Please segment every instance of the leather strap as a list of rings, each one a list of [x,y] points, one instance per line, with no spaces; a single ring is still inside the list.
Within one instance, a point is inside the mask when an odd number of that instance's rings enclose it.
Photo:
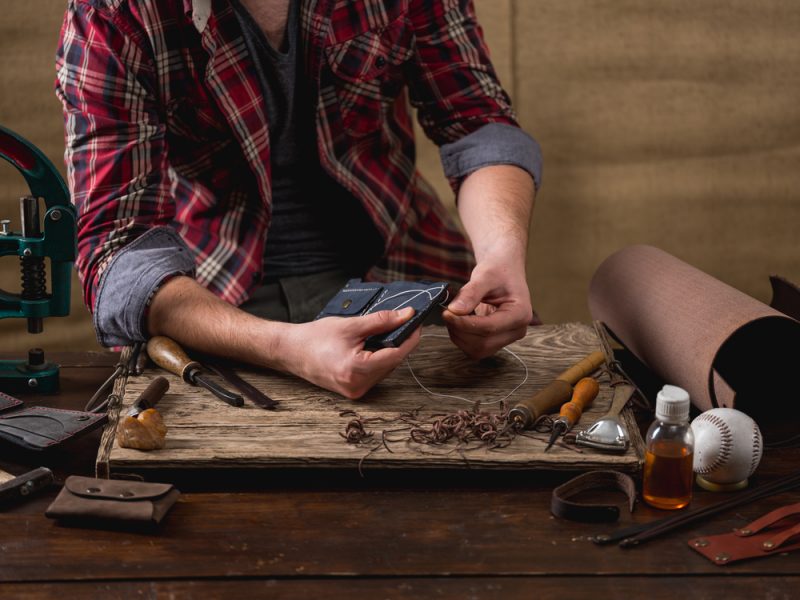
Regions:
[[[616,522],[619,518],[620,511],[618,506],[578,502],[569,499],[588,490],[613,488],[625,493],[628,499],[629,511],[633,512],[636,499],[636,487],[632,478],[626,474],[615,471],[606,470],[589,472],[576,477],[554,489],[551,500],[551,511],[554,516],[574,521],[598,523],[607,522]]]
[[[705,536],[689,540],[689,546],[717,565],[724,565],[744,559],[762,557],[788,552],[800,549],[800,502],[776,509],[747,525],[730,533],[713,536]],[[795,518],[789,522],[790,517]]]

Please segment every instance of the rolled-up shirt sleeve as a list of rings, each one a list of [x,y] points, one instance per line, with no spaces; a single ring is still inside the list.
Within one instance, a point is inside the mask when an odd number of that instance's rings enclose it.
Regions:
[[[168,227],[158,227],[152,229],[118,251],[103,272],[98,284],[94,311],[94,323],[99,343],[107,347],[127,345],[148,339],[144,318],[147,306],[160,285],[174,275],[194,275],[195,264],[192,253],[176,231]]]
[[[536,140],[517,126],[501,123],[488,123],[475,131],[453,142],[440,146],[440,155],[445,174],[455,192],[467,175],[485,166],[505,164],[517,166],[528,172],[533,177],[536,190],[540,188],[542,180],[542,156],[540,147]]]

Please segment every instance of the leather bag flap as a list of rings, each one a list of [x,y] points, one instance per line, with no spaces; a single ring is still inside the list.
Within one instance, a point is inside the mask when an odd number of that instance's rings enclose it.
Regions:
[[[132,501],[151,500],[163,496],[173,488],[172,484],[143,482],[122,480],[108,480],[77,476],[71,476],[66,479],[64,486],[74,495],[89,498],[98,498],[106,500],[125,501]]]
[[[318,317],[319,318],[329,316],[352,316],[361,314],[385,288],[381,285],[365,283],[359,280],[350,280],[328,303]]]

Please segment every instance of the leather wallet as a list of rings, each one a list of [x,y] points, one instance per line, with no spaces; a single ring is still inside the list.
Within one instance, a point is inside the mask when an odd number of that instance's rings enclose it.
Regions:
[[[368,338],[365,343],[365,349],[376,349],[400,346],[425,319],[435,307],[447,298],[447,283],[426,281],[409,282],[401,281],[388,283],[364,282],[360,279],[351,279],[345,285],[328,303],[322,311],[317,315],[317,319],[333,316],[342,317],[361,316],[383,310],[400,310],[407,307],[414,307],[415,313],[413,317],[395,330]]]
[[[76,476],[70,476],[66,480],[60,493],[47,509],[45,513],[47,517],[62,520],[79,520],[83,523],[89,523],[94,520],[98,522],[133,522],[157,524],[161,521],[180,496],[180,492],[171,484],[143,482],[126,480],[113,480]]]
[[[22,401],[0,392],[0,438],[29,450],[43,450],[53,447],[97,428],[106,421],[108,415],[88,412],[59,409],[39,406],[24,408]]]

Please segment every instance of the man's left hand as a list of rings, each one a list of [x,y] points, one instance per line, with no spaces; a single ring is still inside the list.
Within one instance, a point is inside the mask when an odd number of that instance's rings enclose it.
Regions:
[[[524,264],[515,264],[501,258],[493,259],[487,257],[474,268],[470,280],[460,291],[442,314],[452,341],[473,359],[481,359],[492,355],[507,345],[524,337],[533,315],[525,273]]]

